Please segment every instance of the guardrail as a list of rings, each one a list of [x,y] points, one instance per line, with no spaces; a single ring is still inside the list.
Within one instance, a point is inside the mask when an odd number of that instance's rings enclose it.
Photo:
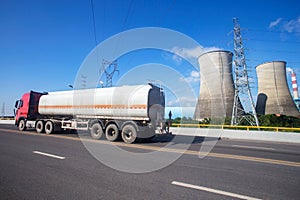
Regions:
[[[5,117],[0,117],[0,120],[14,120],[14,118],[12,117],[7,117],[9,118]]]
[[[277,132],[281,131],[286,132],[284,131],[300,132],[300,128],[282,127],[278,127],[260,126],[240,126],[222,125],[203,124],[182,124],[174,123],[170,126],[174,127],[178,127],[195,128],[213,128],[226,129],[245,130],[249,131],[250,130],[268,130]]]

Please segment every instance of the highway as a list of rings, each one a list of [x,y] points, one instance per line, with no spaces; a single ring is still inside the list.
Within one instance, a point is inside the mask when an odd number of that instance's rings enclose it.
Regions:
[[[112,143],[102,140],[96,141],[85,137],[82,142],[76,134],[63,134],[59,133],[50,135],[42,134],[36,134],[32,129],[21,133],[15,126],[0,124],[0,199],[300,199],[300,144],[279,143],[233,140],[218,140],[211,152],[203,158],[199,158],[199,150],[205,138],[196,137],[187,151],[180,150],[171,145],[166,148],[161,148],[173,142],[173,136],[162,136],[155,138],[152,142],[133,144],[128,145],[121,142]],[[126,151],[141,155],[155,151],[163,151],[171,155],[180,155],[179,159],[160,169],[144,173],[127,173],[112,168],[96,159],[86,148],[86,144],[91,144],[92,147],[100,147],[104,149],[108,149],[113,146]],[[119,165],[129,166],[133,164],[139,165],[141,163],[130,163],[120,159]],[[153,163],[162,161],[162,158],[153,159]],[[186,136],[182,136],[180,141],[188,141]]]

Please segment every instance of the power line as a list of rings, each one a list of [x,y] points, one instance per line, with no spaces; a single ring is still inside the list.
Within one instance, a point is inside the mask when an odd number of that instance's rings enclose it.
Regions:
[[[124,30],[128,21],[129,16],[132,11],[133,5],[133,0],[131,0],[128,7],[123,23],[122,28],[121,26],[121,31],[125,31]],[[119,48],[119,45],[121,38],[122,37],[118,37],[117,40],[117,42],[113,51],[112,50],[113,54],[114,56],[115,54],[116,53],[118,48]]]
[[[296,41],[284,41],[276,40],[272,40],[258,39],[249,38],[246,40],[255,41],[263,42],[272,43],[281,43],[296,44],[300,44],[300,42]]]
[[[254,59],[248,58],[250,59],[246,59],[250,62],[257,62],[262,63],[269,62],[272,60],[268,59]],[[300,63],[300,61],[293,61],[287,60],[289,61],[285,61],[290,64],[295,64]]]
[[[248,51],[260,52],[264,52],[279,53],[294,54],[299,54],[299,52],[293,51],[278,50],[261,49],[248,49]]]
[[[93,0],[90,0],[92,12],[92,16],[93,26],[94,38],[96,47],[98,44],[96,31],[96,27],[95,16],[94,7]]]
[[[252,32],[258,32],[273,33],[279,33],[292,34],[296,34],[293,32],[281,31],[269,30],[259,29],[245,28],[245,30]]]
[[[173,0],[162,15],[158,20],[159,24],[162,24],[164,20],[168,14],[172,9],[175,4],[176,0]]]
[[[133,0],[131,0],[129,4],[129,6],[125,17],[123,23],[122,29],[124,30],[125,27],[128,20],[128,18],[130,14],[132,11]]]

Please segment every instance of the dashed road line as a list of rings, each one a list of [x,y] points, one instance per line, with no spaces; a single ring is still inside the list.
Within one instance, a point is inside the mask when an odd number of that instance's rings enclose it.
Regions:
[[[200,186],[190,184],[181,182],[173,181],[172,180],[172,185],[180,186],[182,187],[194,189],[202,191],[204,191],[217,194],[231,197],[236,198],[248,200],[261,200],[261,199],[253,197],[242,195],[230,192],[219,190],[211,188]]]
[[[45,156],[54,158],[63,160],[66,158],[64,157],[52,154],[42,152],[38,151],[33,151],[34,154],[37,154]]]

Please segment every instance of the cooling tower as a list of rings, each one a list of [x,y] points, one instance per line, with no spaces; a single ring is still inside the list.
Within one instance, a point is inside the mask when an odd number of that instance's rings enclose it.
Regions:
[[[294,116],[298,117],[300,114],[293,100],[289,90],[286,78],[286,62],[282,61],[274,61],[272,62],[268,62],[257,66],[256,69],[258,81],[258,94],[257,101],[256,110],[258,114],[281,114],[289,116]]]
[[[198,59],[198,61],[200,68],[200,93],[194,116],[195,120],[201,120],[205,118],[224,117],[231,117],[233,108],[234,98],[234,86],[232,74],[232,53],[228,51],[219,50],[217,51],[213,51],[202,54]]]

